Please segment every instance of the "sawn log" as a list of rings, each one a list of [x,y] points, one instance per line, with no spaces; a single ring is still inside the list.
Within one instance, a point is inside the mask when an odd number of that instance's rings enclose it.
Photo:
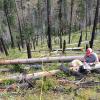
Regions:
[[[7,80],[13,80],[17,81],[26,80],[31,80],[31,79],[35,80],[40,78],[54,75],[60,72],[60,70],[50,70],[52,71],[47,71],[39,72],[31,74],[23,74],[11,75],[7,77],[2,77],[4,78],[0,79],[0,83],[1,83]]]
[[[61,63],[65,62],[69,62],[75,59],[79,59],[79,60],[83,61],[84,56],[60,56],[58,57],[50,57],[36,58],[25,59],[21,59],[7,60],[0,60],[0,65],[4,65],[15,64],[28,64],[41,63],[52,63],[57,62],[55,63],[59,62],[63,62]],[[100,61],[100,57],[99,55],[99,59]]]
[[[75,59],[79,59],[82,60],[83,58],[83,56],[62,56],[58,57],[49,57],[37,58],[25,59],[21,59],[7,60],[0,60],[0,65],[4,65],[15,64],[28,64],[41,63],[45,63],[58,62],[69,62]]]

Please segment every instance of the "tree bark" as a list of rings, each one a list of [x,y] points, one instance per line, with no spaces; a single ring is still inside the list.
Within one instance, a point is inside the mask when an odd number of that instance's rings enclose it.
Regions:
[[[9,55],[7,50],[5,46],[3,38],[0,38],[0,41],[2,44],[6,57],[7,56]]]
[[[8,60],[0,60],[0,65],[4,65],[15,64],[28,64],[41,63],[54,63],[57,62],[55,63],[59,62],[63,62],[61,63],[66,62],[70,62],[75,59],[79,59],[79,60],[83,61],[84,57],[85,56],[66,56],[68,57],[64,56],[60,56],[62,57],[51,57],[37,58],[26,59],[22,59]],[[98,56],[99,58],[100,61],[100,56]]]
[[[11,39],[11,47],[14,48],[15,46],[12,34],[11,28],[8,17],[8,8],[6,8],[7,6],[6,1],[4,1],[4,11],[6,18],[8,26]]]
[[[34,79],[34,80],[44,77],[46,77],[54,75],[60,72],[60,70],[53,70],[49,71],[39,72],[32,74],[21,75],[23,74],[20,75],[20,74],[13,76],[15,75],[11,76],[10,76],[0,79],[0,83],[4,82],[6,80],[13,80],[18,81],[19,79],[19,81],[23,80],[23,79],[27,81],[27,80]]]
[[[62,48],[62,0],[60,0],[58,1],[59,5],[59,16],[58,14],[59,20],[59,32],[60,44],[60,48]]]
[[[26,42],[27,52],[27,54],[28,58],[32,58],[31,50],[30,43],[31,42]]]
[[[96,8],[94,21],[92,33],[90,43],[90,48],[93,48],[93,45],[95,37],[95,32],[97,24],[99,11],[99,6],[100,0],[97,0],[97,4]]]
[[[72,24],[72,16],[73,10],[74,0],[71,0],[71,6],[70,19],[70,23],[69,36],[69,42],[68,42],[70,45],[71,41],[71,30],[72,26],[71,28]]]
[[[22,30],[21,24],[18,12],[16,1],[14,0],[15,2],[16,13],[18,21],[19,29],[20,35],[21,45],[23,49],[24,47],[24,43],[23,39]]]
[[[79,40],[78,47],[82,46],[81,45],[82,39],[82,30],[81,33]]]
[[[47,2],[47,25],[48,23],[47,32],[48,40],[47,41],[48,47],[50,51],[52,50],[51,37],[51,30],[50,25],[51,27],[51,21],[50,23],[51,19],[50,21],[51,17],[51,11],[50,0],[46,0]]]

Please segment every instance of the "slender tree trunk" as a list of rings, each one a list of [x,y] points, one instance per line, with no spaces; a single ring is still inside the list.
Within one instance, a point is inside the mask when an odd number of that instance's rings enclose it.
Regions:
[[[81,29],[81,34],[79,40],[78,47],[82,46],[81,45],[82,39],[82,31]]]
[[[16,1],[14,0],[15,2],[15,7],[16,5],[15,9],[16,7],[16,13],[18,21],[19,29],[20,34],[21,44],[22,48],[24,48],[24,42],[22,36],[23,38],[22,33],[22,31],[21,24],[18,12]]]
[[[7,50],[5,46],[3,38],[1,36],[0,41],[2,44],[4,51],[7,57],[9,55]]]
[[[93,48],[93,45],[95,36],[95,32],[97,24],[98,16],[99,10],[99,6],[100,0],[97,0],[97,4],[96,8],[94,21],[92,33],[90,43],[90,48]]]
[[[1,41],[0,42],[0,50],[3,54],[4,51]]]
[[[70,23],[69,36],[69,45],[71,42],[71,30],[72,26],[71,28],[72,24],[72,16],[74,3],[74,0],[71,0],[71,6],[70,19]]]
[[[85,40],[89,39],[87,37],[87,0],[86,1],[86,5],[85,3],[86,7],[85,10],[86,8],[86,33]]]
[[[15,47],[13,38],[10,25],[7,15],[5,13],[7,20],[8,26],[11,39],[11,47],[14,48]]]
[[[60,48],[62,48],[62,0],[60,0],[58,1],[59,5],[59,16],[58,14],[59,18],[59,32],[60,44]]]
[[[65,53],[66,45],[66,41],[64,39],[63,45],[63,49],[62,53],[64,54]]]
[[[33,39],[32,37],[33,47],[35,51],[36,48],[35,46],[36,38]]]
[[[26,43],[27,50],[27,54],[28,58],[32,58],[31,51],[30,42],[28,40]]]
[[[51,9],[50,0],[47,0],[47,24],[48,22],[47,32],[48,40],[47,41],[49,50],[51,51],[52,50],[51,37],[51,30],[50,25],[51,27],[51,21],[50,23],[51,19],[50,21],[51,17],[50,19],[51,15]]]
[[[21,51],[20,43],[18,42],[17,41],[18,50]]]
[[[6,8],[6,4],[7,6],[6,1],[4,1],[4,11],[7,22],[8,26],[11,39],[11,47],[14,48],[15,47],[13,38],[11,28],[10,23],[8,17],[8,8]]]

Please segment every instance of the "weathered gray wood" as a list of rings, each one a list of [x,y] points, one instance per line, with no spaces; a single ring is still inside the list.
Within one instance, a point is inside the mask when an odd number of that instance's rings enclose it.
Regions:
[[[28,64],[41,63],[46,63],[59,62],[69,62],[75,59],[78,59],[83,60],[83,56],[60,56],[58,57],[49,57],[37,58],[25,59],[21,59],[7,60],[0,60],[0,65],[4,65],[15,64]]]
[[[0,60],[0,65],[4,65],[15,64],[28,64],[41,63],[48,63],[61,62],[69,62],[75,59],[79,59],[79,60],[83,61],[84,56],[80,55],[82,56],[64,56],[54,57],[50,57],[36,58],[25,59],[21,59],[7,60]],[[100,56],[98,56],[99,58],[100,61]]]
[[[7,77],[3,77],[0,79],[0,83],[4,82],[6,80],[11,80],[20,81],[24,79],[24,80],[28,80],[32,79],[35,80],[46,76],[46,77],[54,75],[60,72],[60,70],[50,70],[52,71],[48,71],[38,72],[37,73],[22,75],[24,74],[11,75]]]
[[[13,64],[27,64],[40,63],[45,63],[58,62],[69,62],[75,59],[79,59],[79,60],[83,61],[83,57],[85,56],[63,56],[59,57],[51,57],[37,58],[25,59],[21,59],[7,60],[0,60],[0,65],[6,64],[4,65]],[[100,57],[99,58],[100,60]]]
[[[59,80],[57,80],[58,82],[63,85],[70,85],[72,84],[74,85],[81,88],[88,88],[89,87],[89,88],[94,86],[100,86],[100,82],[97,81],[95,82],[95,81],[85,81],[85,82],[80,82],[78,83],[78,81],[71,81],[66,79],[59,79]],[[77,84],[78,83],[78,84]]]

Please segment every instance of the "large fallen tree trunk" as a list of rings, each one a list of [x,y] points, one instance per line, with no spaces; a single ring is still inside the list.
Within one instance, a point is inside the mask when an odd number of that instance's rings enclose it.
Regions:
[[[4,65],[15,64],[28,64],[41,63],[48,63],[61,62],[69,62],[75,59],[79,59],[79,60],[83,61],[84,56],[61,56],[57,57],[51,57],[37,58],[24,59],[20,59],[8,60],[0,60],[0,65]],[[99,55],[99,59],[100,61],[100,57]]]
[[[7,80],[15,80],[16,81],[27,80],[25,81],[33,79],[34,80],[44,77],[46,77],[54,75],[60,72],[60,70],[53,70],[51,71],[37,72],[38,73],[28,74],[22,74],[18,75],[20,74],[8,76],[9,77],[2,77],[4,78],[0,79],[0,83],[1,83]]]
[[[61,80],[56,80],[62,85],[67,85],[71,84],[72,86],[72,84],[78,87],[83,88],[89,88],[95,86],[100,86],[100,82],[96,81],[97,82],[93,81],[86,81],[84,82],[72,81],[64,79],[59,79]]]
[[[72,48],[65,48],[65,51],[73,50],[74,51],[83,51],[83,47],[74,47]],[[48,50],[36,50],[38,51],[34,50],[31,50],[31,52],[39,52],[46,51],[50,51]],[[63,49],[52,49],[52,51],[63,51]],[[22,53],[26,53],[28,51],[22,51]]]
[[[73,50],[74,51],[83,51],[83,47],[75,47],[73,48],[65,48],[65,51]],[[62,51],[64,49],[54,49],[51,51]]]

